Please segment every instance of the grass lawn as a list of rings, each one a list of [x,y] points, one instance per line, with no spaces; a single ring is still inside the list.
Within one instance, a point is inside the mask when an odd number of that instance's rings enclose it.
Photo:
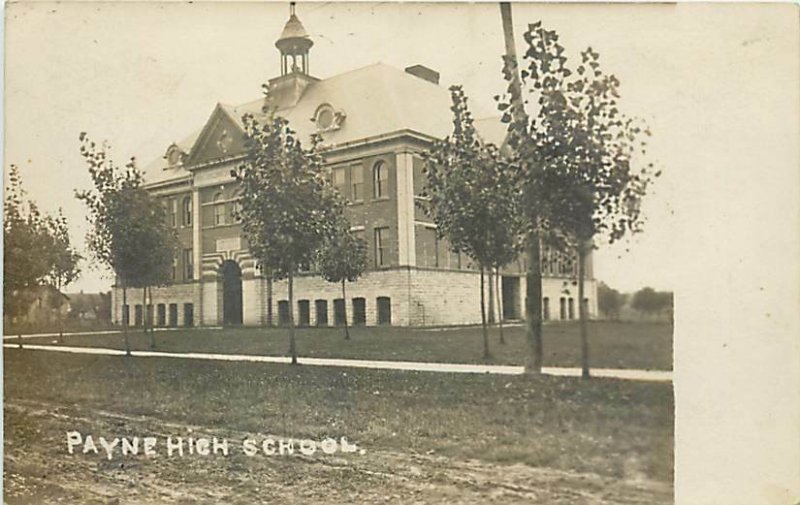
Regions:
[[[4,392],[7,409],[31,401],[43,405],[38,423],[6,411],[6,486],[15,485],[10,476],[26,474],[24,462],[37,440],[54,440],[50,458],[63,462],[66,473],[73,472],[79,458],[65,459],[64,428],[79,422],[57,424],[71,414],[93,423],[100,420],[99,411],[154,418],[163,426],[198,426],[208,430],[225,430],[317,439],[326,436],[346,436],[368,451],[368,455],[391,451],[501,466],[511,471],[529,467],[594,475],[616,482],[661,482],[664,489],[671,489],[673,457],[673,397],[671,385],[615,380],[584,381],[560,377],[511,377],[313,367],[76,355],[5,349]],[[132,421],[121,420],[105,427],[123,435]],[[230,339],[247,343],[257,337],[232,331]],[[436,466],[422,466],[420,471],[435,482]],[[568,473],[550,485],[567,487]],[[552,503],[590,503],[584,498]],[[104,472],[93,463],[89,475]],[[304,332],[304,344],[310,339],[315,332]],[[357,331],[357,344],[368,336]],[[432,341],[449,333],[429,335]]]
[[[383,328],[352,328],[350,341],[344,341],[342,328],[302,328],[297,331],[298,352],[302,356],[312,357],[465,363],[486,363],[482,358],[481,327],[449,328],[445,329]],[[592,367],[665,370],[672,370],[672,323],[627,323],[591,322],[589,326],[590,358]],[[288,329],[228,328],[222,330],[189,329],[155,333],[156,349],[171,352],[209,352],[282,356],[288,352]],[[579,326],[577,322],[547,324],[544,328],[545,366],[580,367],[580,349]],[[525,330],[520,326],[505,328],[506,345],[500,345],[496,327],[489,331],[493,358],[488,362],[498,364],[523,365],[526,351]],[[122,335],[71,335],[64,338],[67,345],[124,348]],[[144,337],[140,330],[133,329],[130,334],[131,348],[142,350],[149,349],[150,336]],[[53,338],[28,338],[24,342],[41,344],[54,342]]]

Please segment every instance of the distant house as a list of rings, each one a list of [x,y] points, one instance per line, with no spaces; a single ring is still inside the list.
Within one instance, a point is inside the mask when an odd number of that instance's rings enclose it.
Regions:
[[[85,293],[82,291],[79,293],[68,294],[69,302],[69,318],[74,320],[90,322],[105,322],[110,321],[111,312],[110,293]]]
[[[26,325],[45,326],[57,323],[60,313],[62,317],[67,315],[69,311],[69,298],[64,294],[59,292],[55,287],[48,285],[43,285],[28,290],[24,293],[19,293],[14,295],[25,298],[25,310],[23,314],[8,322],[19,325]]]

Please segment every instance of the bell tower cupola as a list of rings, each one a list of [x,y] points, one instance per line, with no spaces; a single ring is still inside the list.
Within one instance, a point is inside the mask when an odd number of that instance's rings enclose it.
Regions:
[[[295,12],[295,2],[290,2],[290,16],[280,36],[275,44],[281,55],[281,76],[293,73],[301,73],[309,76],[309,49],[313,46],[313,42],[300,21]]]

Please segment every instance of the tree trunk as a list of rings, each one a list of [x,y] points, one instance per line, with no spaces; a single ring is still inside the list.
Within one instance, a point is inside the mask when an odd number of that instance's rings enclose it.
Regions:
[[[585,261],[586,259],[586,245],[580,244],[578,248],[578,292],[581,344],[582,366],[582,378],[586,379],[590,378],[589,353],[587,319],[587,308],[584,302]]]
[[[495,303],[494,280],[493,272],[490,267],[487,272],[488,274],[488,313],[487,322],[491,325],[495,323]]]
[[[346,299],[347,301],[345,286],[346,281],[344,278],[342,281],[343,307],[344,311],[343,310],[345,333],[345,340],[349,340],[350,338],[347,317],[347,306]]]
[[[534,231],[529,234],[527,247],[528,269],[526,276],[526,337],[528,344],[528,354],[525,365],[525,373],[530,374],[541,374],[543,355],[542,328],[542,281],[540,259],[541,254],[538,230],[538,215],[531,210],[531,225]],[[514,39],[511,6],[509,2],[501,2],[500,6],[507,62],[512,66],[508,69],[511,74],[510,90],[511,94],[511,112],[514,123],[523,126],[526,135],[529,122],[524,106]]]
[[[267,279],[267,324],[268,328],[273,326],[273,292],[273,282],[272,277],[270,274]]]
[[[143,332],[146,337],[147,333],[147,303],[146,294],[147,292],[146,287],[143,287],[143,296],[142,301],[143,299],[142,310],[142,326]]]
[[[480,266],[480,306],[482,321],[483,347],[483,358],[487,360],[491,358],[489,347],[486,312],[485,308],[484,277],[484,267]]]
[[[58,339],[59,343],[63,343],[63,324],[60,305],[57,311],[57,322],[59,330],[59,335]],[[61,294],[61,281],[60,278],[57,282],[57,291]]]
[[[530,374],[541,374],[543,355],[542,322],[542,292],[541,253],[538,232],[534,231],[528,236],[527,253],[528,268],[526,275],[526,337],[528,344],[528,354],[525,365],[525,373]]]
[[[291,356],[291,364],[295,365],[298,364],[295,335],[295,326],[293,314],[293,272],[290,270],[288,277],[288,287],[289,317],[289,329],[290,345],[289,352]]]
[[[156,346],[154,331],[154,323],[153,319],[155,306],[153,306],[152,291],[152,287],[149,287],[148,290],[149,306],[151,307],[150,311],[147,311],[148,314],[152,314],[150,317],[150,348],[155,350]]]
[[[132,355],[131,354],[128,336],[128,327],[130,315],[129,308],[128,306],[128,311],[127,318],[123,317],[123,335],[126,354],[128,356]],[[123,282],[123,309],[127,308],[127,287]],[[122,316],[125,316],[124,312]]]
[[[503,318],[504,316],[502,308],[502,297],[500,296],[501,292],[501,284],[500,280],[501,278],[499,269],[498,267],[495,277],[495,290],[498,295],[497,298],[498,315],[499,337],[500,344],[504,345],[506,343],[504,338],[503,323]]]

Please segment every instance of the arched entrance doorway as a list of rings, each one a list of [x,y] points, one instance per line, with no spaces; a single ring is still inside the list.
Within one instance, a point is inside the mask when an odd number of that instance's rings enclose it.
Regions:
[[[242,286],[241,269],[235,261],[227,260],[221,264],[220,271],[222,279],[223,325],[238,325],[242,324]]]

